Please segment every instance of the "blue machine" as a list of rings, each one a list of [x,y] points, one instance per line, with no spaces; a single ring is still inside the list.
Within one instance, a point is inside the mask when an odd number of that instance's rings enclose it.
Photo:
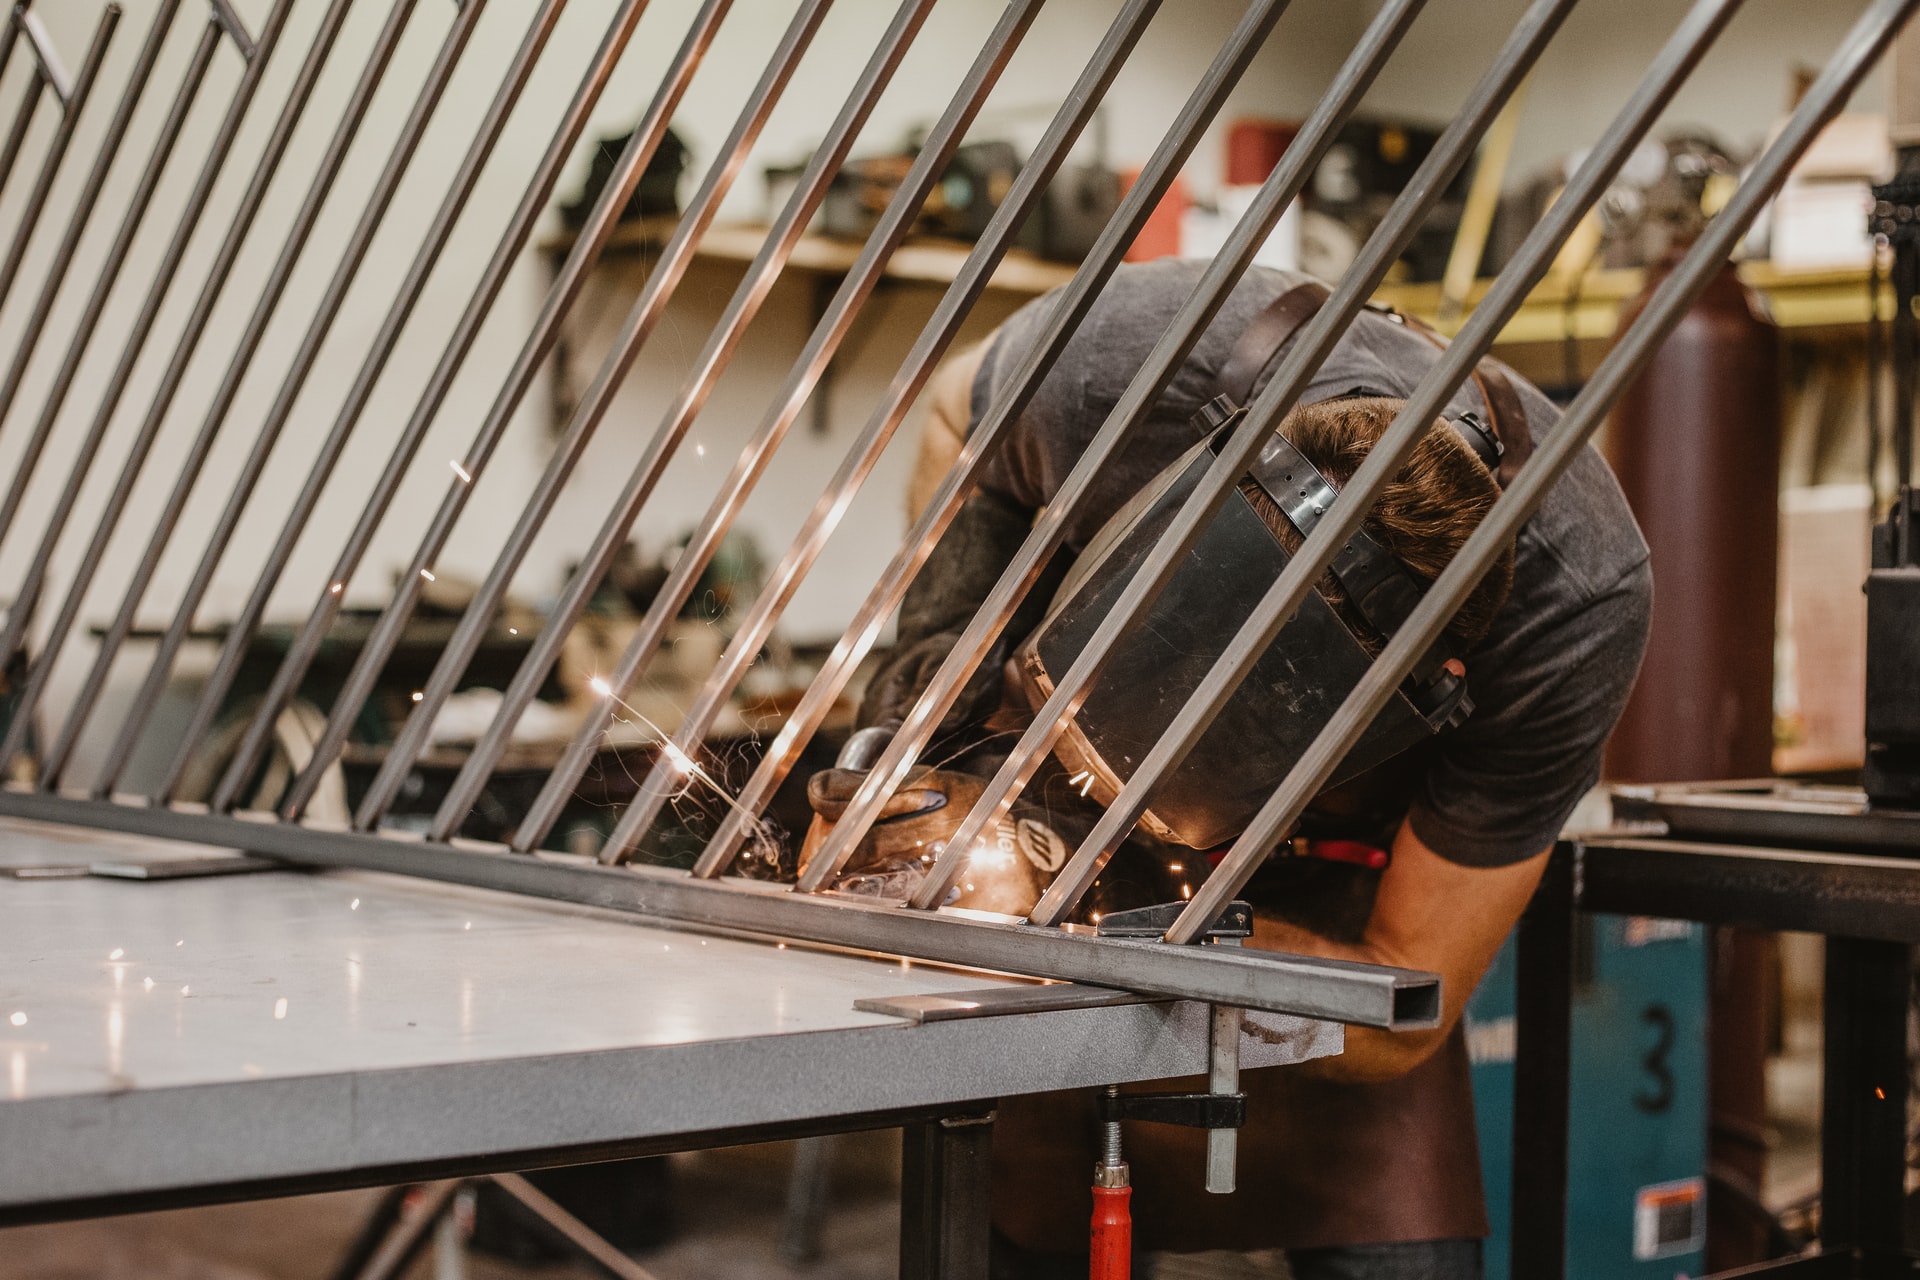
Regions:
[[[1569,1145],[1568,1280],[1672,1280],[1704,1271],[1706,1135],[1706,949],[1703,925],[1638,917],[1577,915]],[[1513,1126],[1516,988],[1515,945],[1510,938],[1468,1004],[1466,1019],[1484,1178],[1492,1229],[1486,1255],[1486,1280],[1511,1280],[1508,1257]]]

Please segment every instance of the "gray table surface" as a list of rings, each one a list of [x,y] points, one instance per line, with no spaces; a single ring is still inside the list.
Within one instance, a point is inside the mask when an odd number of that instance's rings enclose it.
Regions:
[[[354,1171],[562,1150],[1195,1073],[1206,1069],[1206,1009],[1186,1003],[1144,1004],[917,1024],[853,1009],[856,998],[982,989],[1018,980],[894,959],[677,931],[583,908],[373,873],[281,871],[211,879],[129,882],[95,878],[0,883],[0,1209],[302,1178],[351,1180]],[[42,864],[193,849],[134,837],[0,819],[0,864]],[[1339,1051],[1339,1026],[1284,1018],[1242,1043],[1246,1066],[1292,1062]]]

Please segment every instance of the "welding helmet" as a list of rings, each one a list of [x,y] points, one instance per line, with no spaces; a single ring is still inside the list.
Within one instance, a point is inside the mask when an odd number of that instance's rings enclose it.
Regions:
[[[1242,492],[1233,492],[1143,618],[1111,650],[1085,700],[1054,749],[1068,770],[1084,771],[1087,794],[1109,805],[1206,676],[1291,558],[1284,545]],[[1374,661],[1360,634],[1315,590],[1301,606],[1179,767],[1161,778],[1139,825],[1159,838],[1199,849],[1216,848],[1242,832]],[[1012,666],[1030,705],[1038,711],[1054,688],[1054,677],[1072,665],[1209,468],[1228,429],[1246,412],[1221,395],[1195,415],[1200,440],[1110,519],[1077,560],[1041,625],[1016,652]],[[1464,678],[1446,668],[1455,651],[1444,635],[1425,655],[1338,767],[1329,785],[1345,781],[1465,718],[1472,709]],[[1389,639],[1422,597],[1424,582],[1362,529],[1342,548],[1329,569],[1375,641]],[[1304,539],[1330,507],[1338,491],[1277,431],[1247,473]],[[1454,425],[1483,461],[1498,457],[1496,437],[1469,414]]]

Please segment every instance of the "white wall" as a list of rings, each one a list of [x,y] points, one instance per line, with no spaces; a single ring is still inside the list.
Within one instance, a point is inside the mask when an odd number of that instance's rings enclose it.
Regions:
[[[430,371],[613,7],[613,0],[572,1],[272,604],[276,618],[303,617]],[[535,0],[493,0],[316,367],[200,618],[213,622],[237,609],[416,249],[433,209],[532,13]],[[456,10],[450,0],[421,0],[397,57],[234,405],[223,439],[147,595],[142,621],[166,623],[380,168]],[[108,619],[272,263],[391,0],[359,0],[186,378],[81,622]],[[736,266],[701,262],[688,276],[515,585],[528,600],[551,597],[564,564],[578,555],[740,277]],[[59,545],[47,614],[59,600],[160,377],[325,4],[295,0],[294,17],[96,462],[72,530]],[[221,52],[35,479],[28,508],[0,547],[0,598],[13,593],[240,72],[231,49]],[[775,558],[938,299],[933,287],[888,285],[870,309],[833,379],[829,431],[818,434],[805,414],[741,523]],[[518,263],[348,597],[376,605],[414,549],[540,304],[547,268],[530,252]],[[693,435],[639,528],[651,548],[697,521],[740,441],[762,418],[825,297],[808,278],[779,284]],[[1675,0],[1606,0],[1579,11],[1535,77],[1515,174],[1591,136],[1683,7]],[[1821,60],[1863,4],[1755,0],[1672,116],[1750,142],[1779,112],[1790,64]],[[160,68],[89,229],[20,396],[0,423],[0,476],[10,476],[195,38],[205,0],[186,0]],[[1230,0],[1170,0],[1107,101],[1113,161],[1141,162],[1242,10]],[[762,164],[802,157],[820,137],[894,6],[886,0],[839,0],[726,205],[726,218],[763,217]],[[1372,97],[1374,108],[1442,122],[1483,65],[1520,0],[1435,0]],[[1296,0],[1225,114],[1296,116],[1308,109],[1370,14],[1369,0]],[[1036,132],[1118,6],[1118,0],[1051,0],[1007,71],[977,132]],[[800,639],[835,633],[903,531],[898,498],[907,449],[894,448],[788,617]],[[991,0],[944,0],[864,133],[860,150],[883,150],[938,114],[1001,6]],[[793,9],[793,0],[739,0],[674,120],[696,153],[689,196]],[[543,385],[520,408],[439,566],[443,576],[483,574],[547,455],[551,434]],[[129,0],[108,70],[0,318],[0,352],[10,353],[157,0]],[[695,9],[695,0],[653,0],[588,134],[624,129],[638,115]],[[601,270],[582,301],[575,331],[587,356],[605,346],[641,279],[631,264]],[[39,0],[37,7],[69,62],[78,62],[101,6],[94,0]],[[52,123],[44,111],[19,169],[0,198],[0,235],[12,228]],[[1190,185],[1205,194],[1219,173],[1221,128],[1215,127],[1191,165]],[[82,643],[60,667],[51,706],[57,709],[92,655]],[[116,700],[142,675],[146,650],[135,646],[116,671]],[[0,85],[0,116],[10,113],[25,77],[19,54]],[[963,338],[984,333],[1013,303],[991,294]],[[257,30],[269,0],[239,0]],[[569,195],[586,163],[583,147],[560,190]]]

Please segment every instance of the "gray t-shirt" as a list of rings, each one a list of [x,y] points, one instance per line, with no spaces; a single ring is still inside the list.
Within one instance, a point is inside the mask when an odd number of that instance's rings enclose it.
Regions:
[[[1622,711],[1644,649],[1652,600],[1648,552],[1613,476],[1596,451],[1586,448],[1517,537],[1513,589],[1485,641],[1465,658],[1475,711],[1460,728],[1442,734],[1412,800],[1410,819],[1420,840],[1456,864],[1490,867],[1515,863],[1548,848],[1580,797],[1598,779],[1604,742]],[[1035,511],[1051,500],[1199,279],[1205,263],[1165,260],[1121,267],[983,471],[981,487]],[[1242,280],[1148,417],[1077,509],[1066,533],[1069,548],[1080,550],[1127,499],[1195,442],[1188,420],[1217,390],[1218,375],[1244,326],[1276,297],[1307,277],[1255,268]],[[1438,358],[1432,341],[1383,316],[1365,312],[1348,330],[1300,399],[1307,404],[1356,392],[1404,397]],[[1002,326],[974,382],[972,418],[977,425],[1044,324],[1052,294],[1029,303]],[[1559,412],[1539,390],[1512,373],[1536,441],[1553,432]],[[1448,403],[1447,414],[1486,410],[1470,381]]]

